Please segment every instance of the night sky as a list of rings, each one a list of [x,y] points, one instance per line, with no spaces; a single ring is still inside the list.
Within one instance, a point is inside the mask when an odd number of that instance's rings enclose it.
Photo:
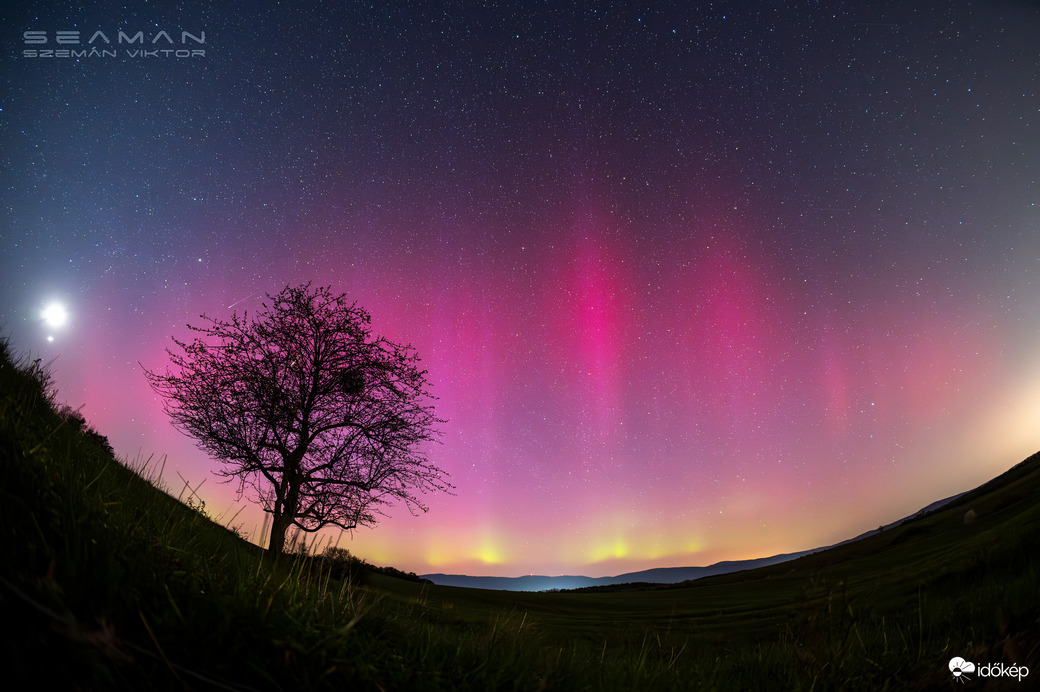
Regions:
[[[623,3],[416,3],[248,3],[245,12],[196,4],[28,3],[3,9],[0,133],[0,323],[18,351],[50,361],[60,393],[131,462],[167,455],[162,476],[175,495],[190,481],[214,516],[260,534],[264,515],[210,473],[217,465],[170,425],[141,371],[166,367],[165,348],[204,312],[220,318],[259,308],[264,295],[309,280],[347,294],[372,313],[375,332],[415,346],[429,374],[444,434],[428,457],[450,473],[457,494],[423,496],[431,511],[414,519],[402,505],[374,528],[342,536],[341,545],[373,562],[420,573],[607,575],[659,566],[699,565],[813,548],[852,537],[990,479],[1040,448],[1040,15],[1033,2],[900,2],[659,4],[647,10]],[[42,318],[52,301],[68,310],[65,324]],[[44,58],[44,49],[117,53]],[[79,44],[56,44],[58,31],[79,31]],[[48,44],[26,44],[25,31],[44,31]],[[117,41],[143,31],[144,45]]]

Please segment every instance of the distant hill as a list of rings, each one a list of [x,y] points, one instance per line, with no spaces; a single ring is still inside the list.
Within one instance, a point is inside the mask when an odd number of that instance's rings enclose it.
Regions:
[[[935,502],[909,516],[839,543],[810,550],[747,560],[719,562],[708,566],[657,568],[611,576],[597,578],[575,575],[548,576],[542,575],[528,575],[517,577],[474,576],[438,573],[419,575],[438,585],[510,591],[538,591],[580,589],[625,584],[675,584],[707,577],[733,573],[780,563],[863,539],[893,528],[937,510],[968,493],[961,493]]]
[[[691,567],[658,568],[606,577],[528,575],[516,577],[475,576],[440,574],[428,574],[421,576],[439,585],[511,591],[536,591],[572,589],[633,583],[662,584],[676,583],[775,564],[803,556],[813,551],[808,551],[740,561],[724,561],[709,566]]]

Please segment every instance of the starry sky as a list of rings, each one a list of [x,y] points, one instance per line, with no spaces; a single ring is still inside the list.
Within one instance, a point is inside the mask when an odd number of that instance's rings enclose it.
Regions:
[[[415,346],[428,372],[444,433],[428,457],[450,473],[456,495],[424,496],[431,511],[415,518],[399,506],[375,528],[325,537],[374,562],[420,573],[608,575],[654,567],[698,565],[814,548],[854,536],[982,483],[1040,448],[1040,9],[1028,2],[801,2],[641,3],[282,3],[260,0],[242,12],[208,3],[23,3],[3,9],[0,84],[0,322],[17,350],[52,362],[60,399],[81,410],[129,462],[151,461],[175,496],[190,482],[215,517],[260,537],[264,516],[211,474],[217,464],[171,427],[141,368],[165,369],[167,347],[204,313],[218,317],[259,309],[263,295],[309,280],[347,294],[372,313],[375,332]],[[42,317],[54,301],[68,312],[64,325]],[[48,43],[27,43],[25,31],[40,31]]]

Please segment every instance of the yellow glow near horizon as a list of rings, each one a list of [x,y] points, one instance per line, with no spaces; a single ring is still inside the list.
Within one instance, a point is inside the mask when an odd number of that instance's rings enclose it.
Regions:
[[[612,541],[592,547],[589,562],[596,563],[614,559],[622,559],[630,556],[630,552],[627,541],[619,534],[614,537]]]
[[[704,550],[706,546],[700,539],[690,539],[685,542],[683,546],[683,551],[692,554],[698,553]]]
[[[498,564],[502,562],[502,556],[497,550],[489,546],[483,546],[476,554],[477,559],[486,564]]]
[[[494,533],[495,532],[486,526],[482,532],[482,536],[479,542],[479,546],[476,550],[474,557],[484,564],[492,565],[501,564],[509,560],[502,548],[501,538]]]
[[[458,556],[452,554],[447,550],[439,546],[428,546],[424,555],[426,563],[433,568],[437,568],[454,563],[458,562]]]
[[[1040,361],[1038,361],[1027,374],[1021,377],[1016,388],[1007,392],[1004,405],[996,408],[978,428],[968,445],[980,455],[984,455],[1005,464],[1007,459],[1016,459],[1035,452],[1040,442],[1040,434],[1037,427],[1037,413],[1040,409]]]

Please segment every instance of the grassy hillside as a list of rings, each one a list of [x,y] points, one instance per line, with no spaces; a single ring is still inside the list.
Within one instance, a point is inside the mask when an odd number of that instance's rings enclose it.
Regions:
[[[0,565],[3,661],[13,688],[116,689],[600,690],[605,689],[949,689],[953,681],[946,663],[955,655],[973,661],[1040,666],[1040,456],[1032,457],[998,479],[927,516],[866,539],[780,565],[668,587],[606,593],[520,593],[437,587],[366,571],[342,554],[323,560],[287,556],[277,561],[162,491],[114,459],[105,439],[51,400],[48,373],[36,363],[15,363],[6,343],[0,349],[0,526],[4,558]],[[1015,679],[1006,688],[1026,689]]]

